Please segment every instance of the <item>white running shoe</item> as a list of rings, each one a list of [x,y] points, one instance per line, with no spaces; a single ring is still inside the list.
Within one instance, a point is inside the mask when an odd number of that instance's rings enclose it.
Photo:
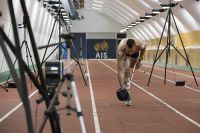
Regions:
[[[129,95],[129,99],[128,97],[127,101],[125,101],[125,105],[128,106],[132,106],[132,97],[130,92],[130,88],[129,90],[127,90]]]
[[[125,104],[127,106],[132,106],[132,101],[130,100],[131,101],[126,101]]]

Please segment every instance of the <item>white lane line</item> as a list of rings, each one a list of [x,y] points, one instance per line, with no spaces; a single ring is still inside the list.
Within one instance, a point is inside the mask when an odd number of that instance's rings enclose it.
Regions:
[[[191,123],[195,125],[200,128],[200,124],[187,116],[176,109],[170,105],[159,98],[153,94],[143,88],[135,83],[131,81],[131,83],[146,93],[160,102],[173,111],[182,117],[187,120]],[[100,60],[101,63],[116,73],[118,72],[106,64],[101,61]]]
[[[195,77],[185,74],[181,73],[168,70],[165,71],[175,74],[173,73],[180,75],[192,78],[193,78]],[[164,71],[164,69],[159,68],[155,66],[155,69],[159,70]],[[151,68],[151,66],[146,65],[142,64],[142,66],[149,68]],[[195,76],[197,80],[198,78],[200,81],[200,77]],[[112,60],[111,60],[113,62],[117,62]],[[162,67],[162,66],[161,65],[161,67]],[[182,70],[182,69],[181,68],[181,70]]]
[[[193,91],[200,93],[200,90],[195,89],[186,85],[183,87]],[[164,80],[164,78],[153,74],[151,75],[153,76],[160,79]],[[165,80],[171,83],[175,84],[175,82],[171,80],[167,79]],[[145,72],[145,74],[150,75],[150,73],[148,72],[142,71],[144,70],[138,70],[141,72]]]
[[[86,58],[86,66],[88,71],[87,72],[89,73],[87,73],[89,84],[90,93],[91,97],[92,107],[93,115],[95,128],[95,132],[97,133],[101,133],[99,122],[96,108],[94,96],[93,89],[91,81],[90,73],[88,65],[88,62]]]
[[[183,74],[178,72],[174,72],[169,70],[166,71],[172,73],[173,73],[184,76],[192,78],[194,77],[186,74]],[[154,67],[158,70],[164,71],[165,70],[157,67]],[[141,65],[148,68],[151,68],[151,66],[145,65]],[[199,77],[196,77],[196,79],[200,79]]]
[[[17,105],[11,110],[2,117],[0,119],[0,123],[3,121],[14,112],[24,103],[21,102]],[[35,94],[39,91],[37,90],[36,90],[28,96],[29,99]],[[66,69],[69,65],[73,63],[73,61],[71,61],[67,66],[66,65],[64,69]]]
[[[74,61],[72,61],[64,67],[64,70],[68,68]]]
[[[193,88],[186,85],[183,87],[193,91],[200,93],[200,90],[196,89]],[[151,75],[153,76],[160,79],[164,80],[164,78],[156,75],[154,74]],[[150,73],[139,69],[140,72],[144,73],[144,71],[146,75],[150,75]],[[175,84],[175,82],[171,80],[167,79],[165,80],[171,83]],[[115,61],[115,63],[116,63],[116,62]],[[157,68],[156,67],[156,69],[157,69]]]
[[[0,119],[0,123],[4,120],[14,112],[24,103],[21,102],[11,110],[6,114],[2,117]],[[31,94],[30,94],[28,98],[30,99],[32,96],[38,92],[38,90],[36,90]]]

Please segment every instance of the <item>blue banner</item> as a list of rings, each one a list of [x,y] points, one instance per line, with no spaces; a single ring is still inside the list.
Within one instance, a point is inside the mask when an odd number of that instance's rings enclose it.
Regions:
[[[87,58],[90,59],[112,59],[116,58],[116,39],[87,39]]]

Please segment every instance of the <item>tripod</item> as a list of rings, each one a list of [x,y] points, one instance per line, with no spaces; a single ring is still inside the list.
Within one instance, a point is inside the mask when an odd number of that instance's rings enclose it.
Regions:
[[[67,103],[66,109],[67,115],[71,115],[71,110],[75,111],[76,112],[78,117],[79,117],[80,126],[81,126],[82,133],[86,133],[86,130],[83,118],[83,113],[82,115],[81,107],[79,99],[76,85],[72,74],[70,74],[70,68],[68,68],[67,71],[67,73],[65,77],[66,77],[67,81],[67,89],[66,93],[67,95],[67,99],[66,103]],[[74,97],[76,108],[77,109],[73,109],[70,104],[71,92],[71,90]],[[68,54],[67,59],[69,63],[70,60],[70,56],[71,58],[70,52],[71,54],[70,49],[70,44],[68,43],[67,48]],[[71,42],[69,41],[72,40],[66,37],[63,38],[68,42]],[[74,46],[73,44],[72,46]]]
[[[49,114],[51,114],[57,117],[59,117],[57,111],[64,110],[66,109],[67,115],[71,115],[71,110],[76,112],[79,119],[82,132],[82,133],[86,133],[86,130],[83,118],[83,113],[82,115],[81,107],[78,95],[78,93],[76,85],[74,78],[75,77],[71,74],[70,73],[70,68],[67,69],[67,74],[65,74],[63,79],[61,80],[62,82],[63,83],[59,82],[58,86],[54,94],[53,93],[53,98],[51,98],[51,102],[49,107],[48,108],[45,112],[45,117],[39,129],[39,132],[42,132],[43,129],[47,120]],[[66,107],[62,108],[57,108],[56,110],[55,104],[62,85],[62,83],[63,85],[65,78],[67,82],[67,90],[64,92],[62,92],[62,95],[67,97],[66,102],[67,103]],[[70,51],[71,45],[69,42],[71,42],[72,38],[72,36],[70,36],[62,35],[62,36],[65,40],[65,42],[68,42],[67,45],[67,51],[68,55],[67,57],[68,63],[70,60]],[[76,108],[74,108],[70,105],[71,103],[70,101],[72,96],[74,96],[75,104]],[[39,98],[37,102],[38,103],[40,103],[42,100],[42,98]],[[58,128],[58,133],[60,133],[60,131]],[[61,44],[56,44],[59,45]]]
[[[80,51],[80,58],[81,62],[80,65],[83,66],[83,71],[86,72],[85,66],[83,62],[83,48],[82,41],[82,37],[80,37],[80,49],[79,47]],[[72,69],[72,74],[74,72],[78,64],[77,62],[73,70]],[[77,57],[77,53],[75,53],[76,55]]]
[[[30,68],[29,59],[30,58],[34,73],[35,75],[36,73],[36,72],[33,61],[31,53],[27,42],[27,35],[26,34],[27,26],[24,15],[23,17],[23,21],[22,24],[18,24],[18,28],[23,28],[24,30],[23,31],[24,35],[24,39],[20,47],[21,50],[25,44],[26,52],[26,56],[27,64]],[[10,86],[8,82],[9,78],[10,79],[11,74],[10,72],[7,78],[6,82],[4,86],[5,88],[9,88]],[[17,58],[16,58],[13,64],[15,67],[16,61],[17,63]],[[31,90],[32,88],[32,82],[31,84]]]
[[[165,23],[163,29],[159,42],[158,47],[156,53],[150,75],[148,82],[148,87],[150,83],[150,82],[154,67],[156,63],[161,56],[164,52],[165,50],[166,52],[165,69],[164,80],[164,84],[166,84],[166,73],[167,65],[169,60],[170,54],[170,47],[172,46],[176,51],[188,64],[190,68],[196,84],[198,87],[198,84],[196,78],[194,74],[193,69],[190,62],[189,58],[186,52],[185,45],[184,47],[183,41],[180,34],[178,27],[175,20],[174,15],[171,8],[172,2],[172,0],[170,0],[169,3],[170,8],[169,8]],[[175,25],[175,27],[177,31],[179,38],[181,42],[181,44],[183,48],[185,56],[183,56],[174,45],[171,39],[171,19],[172,19]],[[165,30],[166,24],[168,27],[166,28],[168,28],[167,37],[167,43],[165,47],[161,52],[158,56],[158,53],[161,43],[161,41],[163,37],[163,34]],[[167,24],[168,21],[168,25]]]

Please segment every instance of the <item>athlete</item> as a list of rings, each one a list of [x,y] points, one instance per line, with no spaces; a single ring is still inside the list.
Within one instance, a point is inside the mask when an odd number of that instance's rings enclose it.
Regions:
[[[141,65],[141,62],[143,59],[144,54],[146,49],[146,45],[137,40],[136,40],[132,38],[125,38],[121,40],[118,46],[117,53],[117,61],[118,73],[118,77],[119,83],[121,88],[126,89],[129,94],[129,97],[127,101],[125,101],[125,105],[129,106],[133,105],[132,104],[130,89],[130,83],[131,77],[135,69],[139,69]]]

